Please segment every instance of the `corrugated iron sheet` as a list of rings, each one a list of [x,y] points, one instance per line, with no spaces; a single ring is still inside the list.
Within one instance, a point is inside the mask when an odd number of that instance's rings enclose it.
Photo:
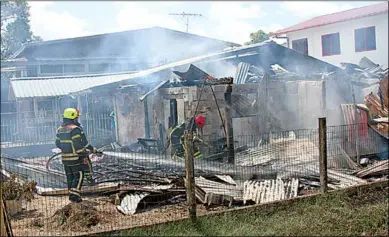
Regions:
[[[249,200],[251,200],[258,204],[260,203],[264,203],[292,198],[297,196],[298,191],[299,179],[293,179],[289,181],[284,181],[280,178],[273,180],[255,181],[253,180],[244,182],[244,186],[243,195],[244,203]]]
[[[173,71],[173,73],[179,76],[184,81],[193,81],[197,80],[201,81],[205,79],[209,79],[213,77],[211,76],[199,68],[191,64],[189,68],[186,72]]]
[[[249,69],[251,65],[247,63],[243,62],[240,62],[238,65],[236,72],[236,74],[234,80],[234,84],[244,84],[248,75]]]
[[[343,112],[344,120],[347,126],[348,125],[349,125],[348,134],[350,140],[355,140],[356,133],[355,124],[356,126],[355,112],[355,108],[353,104],[341,104],[341,107]],[[369,118],[368,111],[362,109],[357,106],[358,114],[358,127],[359,137],[362,139],[367,139],[369,138],[368,133],[368,124]]]
[[[126,195],[123,199],[120,205],[117,206],[117,209],[121,212],[126,215],[130,215],[135,214],[137,207],[140,201],[144,198],[150,194],[148,193],[139,193],[141,194],[136,194]]]
[[[34,78],[24,79],[15,79],[11,80],[11,83],[15,97],[18,98],[41,97],[46,97],[66,95],[90,89],[91,88],[107,84],[119,80],[123,80],[135,78],[134,74],[103,75],[95,76],[86,76],[64,77],[56,77],[40,78],[32,79]]]
[[[227,195],[233,197],[234,199],[241,200],[243,196],[242,188],[238,186],[234,185],[224,184],[217,182],[205,179],[204,177],[195,177],[195,182],[196,186],[200,188],[206,193],[211,193],[223,195]]]

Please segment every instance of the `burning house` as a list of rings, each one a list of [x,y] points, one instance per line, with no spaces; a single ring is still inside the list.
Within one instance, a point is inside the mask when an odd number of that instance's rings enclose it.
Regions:
[[[380,146],[385,143],[375,142],[380,133],[369,130],[370,126],[380,130],[387,119],[387,101],[365,91],[387,91],[387,79],[380,79],[387,71],[362,66],[357,73],[351,73],[352,64],[345,70],[272,42],[267,42],[195,57],[137,72],[42,79],[12,79],[11,84],[15,97],[29,98],[45,91],[22,89],[49,86],[59,93],[76,97],[77,107],[92,106],[88,95],[105,95],[111,99],[115,116],[115,134],[119,147],[115,144],[104,150],[101,157],[91,157],[97,186],[82,188],[82,195],[95,195],[86,198],[111,211],[109,223],[101,223],[98,230],[92,228],[90,233],[112,228],[112,223],[121,228],[132,226],[141,218],[157,222],[163,218],[153,216],[154,211],[139,213],[150,208],[166,208],[156,212],[172,216],[166,206],[174,207],[185,202],[185,163],[165,153],[167,145],[166,137],[172,127],[188,120],[198,113],[206,115],[206,124],[200,133],[205,145],[200,147],[205,157],[193,161],[195,181],[195,199],[206,206],[215,205],[229,207],[277,201],[316,192],[320,184],[319,158],[317,122],[318,117],[327,117],[328,188],[333,190],[362,184],[379,179],[388,174],[388,160],[367,162],[360,166],[357,156],[365,158],[381,155]],[[18,173],[30,177],[36,177],[39,197],[33,203],[48,210],[62,210],[67,193],[65,176],[59,153],[50,158],[46,157],[25,160],[2,154],[3,172]],[[366,98],[367,114],[355,113],[355,104],[360,113],[364,97]],[[47,208],[46,198],[58,202],[56,208]],[[356,114],[360,115],[359,119],[365,123],[354,126]],[[378,85],[369,81],[374,75],[378,75]],[[95,196],[109,196],[110,201],[102,201]],[[81,81],[76,89],[67,85]],[[53,217],[54,213],[44,213],[47,220]],[[32,222],[32,218],[27,218],[23,228]],[[359,150],[358,143],[363,144],[370,142],[371,146],[365,145]],[[47,225],[49,231],[61,233]],[[96,106],[107,106],[101,100]],[[144,148],[147,152],[139,152],[138,147]],[[95,125],[90,129],[101,129]],[[19,234],[26,230],[19,228]],[[158,152],[149,152],[155,148]],[[364,138],[357,141],[356,137]],[[376,89],[368,88],[374,85]]]
[[[2,77],[2,142],[44,143],[52,140],[51,135],[53,131],[50,127],[55,127],[61,119],[60,114],[63,109],[70,106],[80,108],[84,114],[84,126],[90,127],[89,121],[96,121],[93,126],[98,123],[98,131],[88,130],[95,137],[100,136],[101,143],[107,138],[111,138],[111,123],[109,115],[113,109],[112,91],[103,88],[96,93],[85,93],[81,94],[77,92],[108,83],[110,78],[125,77],[135,72],[152,68],[171,62],[222,50],[229,47],[238,46],[237,44],[158,27],[145,29],[59,40],[48,41],[24,45],[21,49],[14,53],[10,59],[2,60],[1,67],[2,72],[14,73],[13,83],[9,83],[8,79]],[[39,134],[39,136],[32,136],[28,134]]]

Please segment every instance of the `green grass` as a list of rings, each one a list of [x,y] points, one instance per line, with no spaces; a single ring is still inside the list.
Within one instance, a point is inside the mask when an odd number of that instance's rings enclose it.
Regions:
[[[329,194],[325,196],[319,196],[308,199],[302,199],[288,205],[281,205],[265,208],[259,208],[255,210],[246,210],[235,212],[230,212],[219,215],[200,217],[195,224],[187,220],[162,224],[148,227],[136,228],[129,230],[111,234],[111,236],[223,236],[266,236],[270,235],[313,236],[323,235],[338,236],[352,235],[357,236],[365,235],[370,236],[388,236],[388,186],[362,191],[361,192]]]

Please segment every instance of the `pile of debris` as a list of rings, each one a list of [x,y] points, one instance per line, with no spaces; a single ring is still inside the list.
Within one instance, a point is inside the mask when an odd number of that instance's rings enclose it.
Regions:
[[[370,116],[372,120],[369,125],[373,128],[383,136],[389,139],[389,126],[388,113],[389,107],[388,96],[388,74],[386,74],[384,78],[379,82],[379,92],[377,96],[373,92],[365,97],[365,104],[369,110]]]
[[[61,228],[62,230],[83,231],[87,230],[91,227],[103,222],[103,215],[95,208],[95,204],[88,201],[84,201],[80,203],[70,203],[55,212],[55,214],[51,217],[49,222],[53,229],[57,228]]]
[[[389,175],[389,171],[388,168],[389,164],[389,160],[384,160],[386,161],[379,161],[361,170],[356,173],[356,176],[362,178],[374,176],[385,175]]]
[[[233,78],[231,77],[216,78],[205,72],[199,68],[191,64],[186,72],[172,71],[175,76],[171,81],[170,79],[170,86],[195,86],[195,85],[199,86],[203,84],[205,80],[206,85],[211,85],[232,84],[233,82]]]
[[[354,79],[379,79],[384,77],[388,72],[388,68],[384,69],[383,70],[381,66],[377,64],[376,64],[366,57],[363,57],[358,64],[359,65],[355,64],[343,62],[341,63],[342,67],[346,70],[346,72],[353,76]]]

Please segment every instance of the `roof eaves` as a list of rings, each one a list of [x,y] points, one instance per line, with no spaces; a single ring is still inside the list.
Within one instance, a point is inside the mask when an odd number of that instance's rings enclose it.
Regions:
[[[328,23],[329,22],[326,23],[318,24],[307,27],[298,28],[289,30],[285,30],[291,28],[292,28],[305,22],[311,21],[317,18],[322,17],[327,15],[324,15],[312,18],[303,22],[301,22],[297,24],[286,28],[282,30],[278,31],[271,35],[272,36],[277,36],[293,32],[309,29],[326,25],[329,25],[347,21],[358,19],[371,16],[382,14],[388,12],[388,9],[382,9],[384,10],[380,11],[364,15],[352,17],[342,20],[332,22]],[[336,14],[341,12],[336,12],[338,13],[332,13],[332,14]],[[349,10],[353,10],[355,9],[351,9]],[[332,15],[331,14],[327,14],[330,15]]]

